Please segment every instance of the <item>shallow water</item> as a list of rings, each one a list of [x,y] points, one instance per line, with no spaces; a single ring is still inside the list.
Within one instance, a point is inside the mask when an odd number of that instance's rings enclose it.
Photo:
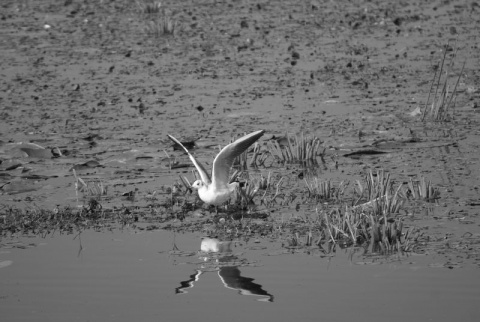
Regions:
[[[0,309],[3,321],[150,321],[154,320],[183,321],[187,320],[232,321],[258,320],[275,321],[282,320],[309,321],[321,319],[328,321],[358,320],[360,316],[371,321],[452,321],[476,321],[480,315],[480,282],[477,269],[467,267],[456,269],[435,267],[438,258],[426,256],[412,256],[393,261],[373,261],[357,255],[350,256],[350,251],[339,251],[334,257],[289,253],[278,244],[266,241],[232,244],[232,253],[228,255],[207,255],[199,252],[201,238],[198,234],[176,234],[166,231],[142,232],[131,230],[108,232],[85,231],[80,235],[57,235],[45,238],[22,238],[18,240],[2,240],[0,251]]]

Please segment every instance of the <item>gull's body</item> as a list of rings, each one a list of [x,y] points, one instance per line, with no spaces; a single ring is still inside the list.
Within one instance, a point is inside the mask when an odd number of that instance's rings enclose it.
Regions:
[[[251,133],[240,138],[234,142],[225,146],[215,158],[213,164],[212,177],[209,176],[205,169],[189,152],[180,142],[172,136],[168,135],[170,139],[182,147],[187,154],[199,173],[200,179],[195,181],[192,185],[193,188],[198,190],[198,193],[201,200],[208,204],[219,205],[230,199],[231,195],[237,187],[238,183],[229,183],[229,172],[233,164],[234,159],[242,153],[265,133],[264,129]]]

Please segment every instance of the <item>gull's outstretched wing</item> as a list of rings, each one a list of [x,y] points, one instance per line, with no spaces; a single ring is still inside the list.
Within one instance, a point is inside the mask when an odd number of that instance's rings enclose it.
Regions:
[[[260,131],[253,132],[240,138],[224,147],[216,157],[213,164],[212,177],[212,183],[214,187],[221,188],[225,187],[229,182],[229,171],[233,164],[234,159],[246,150],[250,146],[262,136],[266,132],[263,130],[258,130]]]
[[[183,149],[188,155],[190,159],[195,166],[200,175],[202,181],[207,185],[211,183],[211,181],[210,177],[205,169],[189,152],[183,145],[181,142],[172,136],[167,134],[168,137],[174,142],[183,148]]]

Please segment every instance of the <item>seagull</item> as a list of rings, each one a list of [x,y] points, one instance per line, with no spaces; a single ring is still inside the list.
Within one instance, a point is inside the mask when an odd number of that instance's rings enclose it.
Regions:
[[[182,143],[172,136],[167,134],[171,140],[183,148],[196,168],[200,175],[200,179],[195,181],[192,185],[192,188],[197,189],[201,200],[208,204],[220,205],[230,199],[231,195],[237,188],[239,182],[229,183],[229,172],[233,164],[234,159],[242,153],[265,133],[263,129],[246,135],[225,146],[215,158],[213,164],[212,177],[210,177],[205,169],[189,152],[182,144]]]

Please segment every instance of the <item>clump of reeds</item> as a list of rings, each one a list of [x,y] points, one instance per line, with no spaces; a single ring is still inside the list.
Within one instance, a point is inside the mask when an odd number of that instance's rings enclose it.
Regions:
[[[192,192],[192,186],[190,182],[185,176],[180,176],[179,174],[180,181],[181,183],[185,189],[185,195],[188,191],[191,192]],[[172,187],[172,192],[174,192],[173,189]],[[175,184],[174,187],[176,187]]]
[[[160,187],[160,193],[166,196],[161,205],[162,206],[170,211],[175,212],[172,214],[176,216],[180,213],[184,213],[187,209],[191,209],[196,203],[199,199],[197,194],[195,194],[195,198],[193,202],[188,200],[190,199],[186,196],[189,191],[191,195],[193,191],[192,185],[189,180],[184,176],[179,175],[180,181],[175,181],[172,185]],[[196,172],[192,171],[194,174],[196,177]]]
[[[449,50],[449,44],[446,43],[443,57],[439,68],[436,69],[430,88],[423,112],[422,119],[423,122],[429,114],[432,121],[446,121],[449,117],[449,111],[454,109],[457,95],[457,88],[465,66],[465,61],[464,63],[454,85],[450,84],[450,80],[455,59],[459,48],[454,49],[451,59],[447,67],[445,66],[447,53]],[[429,109],[430,98],[434,88],[433,100]]]
[[[244,183],[237,189],[236,198],[233,199],[236,205],[245,210],[246,209],[251,210],[258,205],[264,205],[267,209],[269,208],[280,205],[284,206],[290,204],[296,197],[296,195],[292,193],[284,193],[283,190],[285,176],[278,175],[280,176],[273,176],[271,172],[264,176],[263,174],[258,175],[253,173],[240,171],[237,170],[231,177],[231,178],[235,177]],[[232,183],[234,180],[230,180]]]
[[[394,186],[389,173],[385,174],[384,170],[378,170],[375,176],[371,170],[366,176],[364,185],[357,179],[357,185],[354,193],[358,196],[354,204],[353,208],[369,209],[378,215],[384,215],[389,216],[398,213],[399,209],[403,206],[405,200],[402,196],[402,190],[403,185],[401,183],[396,189]]]
[[[163,7],[160,11],[160,13],[154,16],[150,17],[152,19],[146,24],[145,31],[146,33],[153,36],[157,38],[164,36],[174,36],[178,28],[179,24],[178,20],[174,16],[174,12]]]
[[[341,245],[341,247],[362,246],[373,254],[379,252],[384,254],[396,251],[401,252],[410,250],[411,241],[408,234],[403,231],[403,225],[399,213],[406,199],[402,195],[402,184],[394,186],[389,174],[379,170],[375,175],[370,171],[363,181],[358,181],[354,190],[355,196],[355,202],[352,206],[345,205],[329,209],[316,210],[317,220],[309,227],[309,231],[317,231],[314,244],[320,246],[324,243]],[[338,198],[343,194],[344,188],[335,191],[330,181],[322,181],[314,178],[310,181],[306,181],[309,192],[327,198]],[[339,187],[344,187],[343,182]]]
[[[260,145],[256,141],[252,148],[246,150],[241,154],[234,159],[233,166],[240,170],[245,171],[250,167],[256,167],[264,164],[265,160],[265,159],[260,152]],[[253,153],[251,156],[250,161],[248,161],[248,154],[251,150]],[[235,141],[236,140],[232,139],[231,142]],[[221,150],[220,146],[218,150]]]
[[[403,224],[401,220],[393,218],[388,219],[386,215],[380,215],[373,209],[362,209],[348,206],[343,209],[339,208],[333,209],[329,211],[322,210],[323,220],[321,228],[322,234],[317,244],[324,242],[339,244],[346,246],[362,246],[371,253],[375,253],[379,252],[385,254],[396,252],[406,252],[411,250],[411,240],[409,235],[413,231],[411,229],[404,233],[403,230]]]
[[[286,241],[288,245],[289,249],[290,248],[309,247],[314,245],[313,235],[312,231],[309,231],[302,235],[298,232],[296,232],[287,237]]]
[[[375,176],[371,170],[365,177],[364,183],[358,180],[356,181],[357,185],[355,191],[358,197],[356,204],[361,200],[371,201],[375,199],[386,195],[387,192],[392,190],[392,183],[390,179],[390,174],[386,173],[382,170],[377,170]]]
[[[252,181],[245,184],[244,187],[239,187],[236,191],[236,204],[242,209],[251,209],[252,206],[255,206],[254,199],[255,195],[256,197],[259,191],[259,186],[256,182]]]
[[[266,208],[270,208],[279,205],[284,206],[290,204],[296,197],[293,193],[287,194],[282,189],[285,184],[285,178],[287,177],[282,176],[274,178],[269,173],[268,179],[266,183],[267,187],[263,195],[261,196],[260,201],[261,204],[266,206]]]
[[[86,182],[81,178],[77,175],[75,169],[72,169],[75,180],[75,184],[74,182],[77,204],[79,203],[79,192],[81,192],[84,198],[92,198],[98,200],[107,195],[108,191],[108,187],[104,185],[101,180],[97,180]]]
[[[346,185],[344,181],[340,182],[336,187],[331,180],[327,180],[323,181],[316,176],[310,179],[304,178],[307,189],[309,195],[308,197],[317,201],[338,200],[342,197],[345,191]]]
[[[411,250],[411,245],[412,241],[410,237],[414,229],[410,229],[403,233],[403,222],[399,220],[387,220],[384,218],[380,218],[370,215],[371,224],[369,233],[368,252],[373,253],[390,254],[396,252],[407,252]]]
[[[279,163],[316,163],[316,157],[320,155],[321,142],[319,138],[315,137],[305,137],[303,133],[299,136],[296,135],[292,137],[287,134],[287,142],[289,143],[282,147],[276,140],[271,140],[267,142],[267,146],[270,153]]]
[[[163,4],[159,1],[153,0],[136,0],[136,3],[138,8],[141,13],[150,14],[155,14],[160,12],[162,5]]]
[[[343,211],[339,208],[336,208],[329,211],[325,210],[322,211],[323,219],[322,230],[326,241],[333,243],[337,243],[341,242],[349,246],[357,244],[358,238],[358,228],[362,223],[362,219],[358,212],[348,211],[347,210]],[[318,213],[318,209],[316,209],[317,215]]]
[[[429,202],[434,202],[440,198],[440,192],[438,188],[434,187],[430,181],[426,181],[423,176],[418,180],[414,181],[410,178],[408,185],[407,195],[415,200],[419,200],[420,199],[425,200]]]
[[[231,177],[230,182],[237,181],[241,177],[243,182],[241,186],[239,186],[236,192],[235,204],[244,210],[246,209],[251,210],[255,208],[256,204],[254,200],[255,197],[259,197],[259,204],[265,204],[269,194],[273,188],[273,178],[270,171],[267,176],[260,175],[260,176],[247,172],[236,170]],[[276,190],[278,194],[279,188],[277,184]]]

